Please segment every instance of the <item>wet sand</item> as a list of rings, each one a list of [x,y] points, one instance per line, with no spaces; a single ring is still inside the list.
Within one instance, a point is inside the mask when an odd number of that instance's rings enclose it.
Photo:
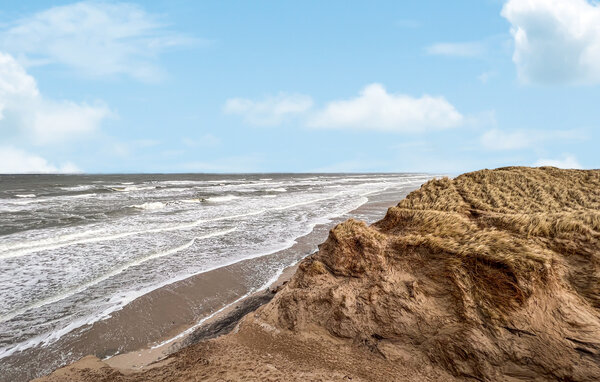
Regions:
[[[222,334],[232,329],[243,315],[265,303],[271,298],[271,290],[291,277],[298,262],[316,249],[318,244],[324,241],[330,229],[336,224],[351,217],[372,222],[383,217],[388,207],[394,205],[412,189],[396,190],[370,197],[367,203],[355,210],[326,224],[316,226],[311,233],[297,239],[295,245],[285,250],[230,265],[190,277],[155,290],[138,298],[114,313],[109,318],[75,330],[51,345],[26,350],[3,359],[10,371],[0,379],[14,382],[25,381],[48,373],[57,368],[90,354],[106,360],[109,365],[124,370],[137,370],[145,368],[185,345]],[[291,264],[273,283],[261,291],[256,291],[255,271],[281,262]]]
[[[187,328],[176,335],[165,340],[161,344],[111,357],[105,360],[106,364],[125,372],[151,368],[163,363],[159,362],[177,350],[201,341],[217,337],[228,333],[233,330],[241,318],[247,314],[254,311],[271,300],[278,289],[290,279],[297,268],[296,264],[285,269],[277,280],[264,289],[254,292],[243,298],[222,308],[201,322]]]

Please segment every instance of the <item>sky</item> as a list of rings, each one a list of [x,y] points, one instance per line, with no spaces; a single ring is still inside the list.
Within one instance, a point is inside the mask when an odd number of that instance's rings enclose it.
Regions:
[[[600,168],[600,3],[581,0],[346,1],[186,1],[180,0],[132,2],[3,0],[0,4],[0,173],[307,172],[426,172],[455,174],[468,171],[513,165]]]

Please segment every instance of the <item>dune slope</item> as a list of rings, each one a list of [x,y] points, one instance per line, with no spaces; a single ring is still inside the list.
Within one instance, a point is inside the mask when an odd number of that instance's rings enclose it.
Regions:
[[[497,381],[543,380],[600,381],[600,171],[568,170],[514,167],[468,173],[454,179],[432,180],[390,209],[384,219],[371,226],[351,219],[335,227],[317,252],[303,261],[295,275],[270,302],[244,318],[233,333],[184,348],[150,370],[140,373],[129,373],[110,368],[96,360],[89,358],[52,374],[44,380],[264,380],[443,381],[462,380]]]

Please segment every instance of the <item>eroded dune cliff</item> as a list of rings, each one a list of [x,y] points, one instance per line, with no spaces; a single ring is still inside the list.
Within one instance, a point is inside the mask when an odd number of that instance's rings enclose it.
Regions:
[[[600,381],[600,171],[561,170],[554,168],[504,168],[467,173],[454,179],[431,180],[387,212],[385,218],[371,226],[351,219],[335,227],[318,252],[303,261],[295,275],[267,304],[243,318],[235,332],[187,347],[144,373],[124,373],[92,360],[56,372],[49,380],[351,380],[392,381],[461,380],[506,381],[529,380]]]

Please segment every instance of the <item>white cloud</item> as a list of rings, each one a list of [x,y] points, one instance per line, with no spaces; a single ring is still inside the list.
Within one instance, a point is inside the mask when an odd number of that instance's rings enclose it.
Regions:
[[[459,43],[436,43],[431,45],[426,48],[426,53],[433,55],[453,56],[462,57],[478,57],[484,54],[486,49],[484,44],[480,42],[461,42]]]
[[[226,101],[223,111],[228,114],[234,114],[241,115],[247,123],[262,126],[271,126],[281,124],[291,117],[303,114],[311,108],[313,104],[312,98],[306,95],[281,93],[276,96],[257,101],[241,98],[233,98]]]
[[[561,159],[539,159],[533,166],[550,166],[567,169],[581,169],[582,167],[573,155],[568,154],[564,154]]]
[[[35,79],[26,73],[25,69],[10,55],[0,52],[0,130],[15,132],[26,137],[28,143],[40,145],[55,143],[74,138],[95,131],[110,112],[106,106],[101,104],[96,105],[80,104],[69,101],[57,101],[43,97],[38,90]]]
[[[72,163],[68,162],[59,166],[49,163],[47,160],[40,156],[33,154],[11,147],[0,147],[0,174],[27,173],[77,173],[82,171]]]
[[[7,54],[2,54],[0,51],[0,96],[2,100],[8,97],[35,97],[39,95],[39,92],[34,78],[26,73],[25,69],[15,61],[13,57]],[[6,106],[3,101],[0,105],[3,109]]]
[[[530,148],[550,140],[575,140],[583,138],[580,133],[574,130],[567,130],[563,131],[559,130],[553,131],[523,130],[506,131],[497,129],[493,129],[486,132],[480,137],[480,141],[483,147],[488,150],[516,150]]]
[[[346,100],[335,101],[328,103],[324,109],[316,113],[309,121],[309,126],[325,128],[347,128],[402,132],[420,132],[432,129],[443,129],[457,126],[464,122],[464,117],[444,97],[434,97],[427,95],[417,98],[401,94],[390,94],[381,84],[372,84],[365,87],[357,98]]]
[[[0,48],[14,54],[27,65],[64,64],[82,73],[93,76],[124,74],[142,80],[154,81],[161,76],[161,70],[153,62],[156,56],[169,47],[189,44],[193,39],[170,31],[156,16],[148,14],[140,7],[134,4],[86,1],[67,5],[54,7],[19,20],[9,25],[0,35]]]
[[[512,25],[511,32],[513,36],[515,48],[513,56],[513,60],[517,67],[520,78],[525,82],[546,83],[600,84],[600,6],[596,3],[591,3],[585,0],[509,0],[502,9],[502,14]]]
[[[69,101],[63,101],[59,102],[50,100],[40,99],[34,104],[28,107],[27,112],[31,112],[31,124],[28,126],[31,130],[34,143],[38,144],[57,143],[90,133],[98,129],[102,120],[111,113],[106,106],[100,105],[95,105],[79,104]]]

